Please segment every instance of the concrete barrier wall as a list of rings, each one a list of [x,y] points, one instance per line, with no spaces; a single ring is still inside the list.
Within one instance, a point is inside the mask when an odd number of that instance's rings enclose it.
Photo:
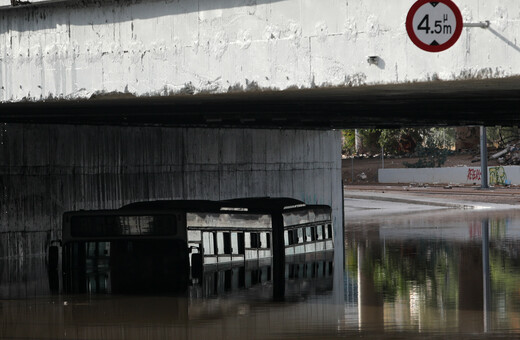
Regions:
[[[453,167],[449,168],[410,168],[388,169],[379,169],[378,174],[378,181],[381,183],[430,183],[477,184],[481,184],[481,171],[480,167]],[[520,166],[493,166],[488,168],[488,177],[490,185],[503,185],[507,184],[520,185]]]
[[[332,205],[337,226],[341,226],[341,166],[340,133],[335,131],[262,130],[183,128],[79,126],[56,125],[29,125],[1,124],[0,132],[0,258],[15,258],[19,256],[44,254],[50,240],[60,237],[61,220],[63,211],[82,209],[111,209],[135,201],[161,199],[222,199],[253,196],[290,196],[307,202]]]

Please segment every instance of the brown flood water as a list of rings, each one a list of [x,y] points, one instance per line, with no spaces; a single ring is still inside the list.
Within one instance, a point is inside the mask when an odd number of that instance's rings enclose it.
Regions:
[[[520,213],[491,213],[438,211],[425,214],[386,218],[378,221],[346,223],[345,252],[336,250],[334,261],[323,258],[288,264],[286,270],[286,300],[275,303],[272,298],[272,283],[268,266],[207,273],[201,285],[189,287],[185,293],[178,295],[67,295],[51,293],[49,288],[53,278],[48,277],[44,258],[0,262],[0,339],[191,339],[314,338],[354,337],[371,338],[520,338]]]

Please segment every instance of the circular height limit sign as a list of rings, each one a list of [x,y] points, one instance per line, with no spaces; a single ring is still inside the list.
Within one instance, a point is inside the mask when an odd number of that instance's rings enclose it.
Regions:
[[[452,47],[462,34],[463,22],[461,13],[458,7],[450,0],[441,0],[437,1],[423,0],[418,0],[412,7],[408,13],[406,23],[406,27],[409,37],[415,45],[424,50],[431,52],[440,52]]]

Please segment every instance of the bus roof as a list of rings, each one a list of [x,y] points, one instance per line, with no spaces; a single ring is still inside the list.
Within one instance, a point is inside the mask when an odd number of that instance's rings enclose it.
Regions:
[[[219,212],[223,210],[232,210],[254,212],[260,212],[264,213],[268,212],[279,211],[290,208],[297,208],[306,207],[305,203],[297,199],[283,197],[279,198],[265,197],[257,197],[255,198],[244,198],[218,201],[204,200],[165,200],[153,201],[137,202],[126,205],[118,209],[123,211],[134,210],[180,210],[198,212],[198,211],[211,212]]]

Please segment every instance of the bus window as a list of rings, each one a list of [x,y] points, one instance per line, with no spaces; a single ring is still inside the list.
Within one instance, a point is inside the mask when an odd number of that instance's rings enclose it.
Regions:
[[[245,254],[245,242],[244,233],[238,233],[238,254]]]
[[[238,236],[238,233],[235,232],[231,232],[233,233],[230,233],[231,243],[231,253],[237,255],[235,254],[239,254]]]
[[[331,239],[332,239],[332,225],[330,224],[327,225],[328,237],[326,238]]]
[[[217,233],[215,232],[213,232],[212,235],[213,239],[213,243],[214,247],[213,254],[219,254],[218,245]]]
[[[261,246],[260,234],[258,233],[250,233],[251,241],[251,248],[260,248]]]
[[[306,234],[306,242],[311,242],[312,240],[312,231],[311,227],[307,227],[305,228]]]
[[[224,254],[231,254],[232,252],[231,237],[231,233],[229,232],[224,232],[223,235],[223,246]]]
[[[270,233],[266,233],[266,248],[270,249],[271,248],[271,244],[270,239],[271,241],[271,235]]]
[[[245,248],[251,248],[251,234],[247,232],[244,233],[245,241]]]
[[[317,240],[323,240],[323,225],[318,225],[317,228]]]
[[[284,233],[284,245],[287,246],[289,245],[289,231],[285,230]]]
[[[261,248],[268,248],[267,245],[267,234],[266,232],[262,232],[261,234],[260,232],[260,242]]]
[[[204,254],[209,255],[213,255],[214,253],[214,246],[213,233],[209,232],[204,232],[203,235],[203,242]]]
[[[314,226],[312,227],[311,228],[311,240],[314,241],[316,240],[316,227]]]
[[[151,235],[160,236],[175,235],[177,232],[177,220],[175,215],[138,216],[114,216],[107,215],[103,216],[75,216],[71,218],[71,235],[77,237],[128,236]]]
[[[224,254],[225,252],[224,241],[224,237],[223,232],[215,232],[217,240],[216,245],[218,246],[216,247],[215,252],[217,254]]]
[[[293,238],[294,244],[296,244],[300,243],[299,240],[298,234],[298,230],[296,229],[294,229],[292,230],[293,234]]]
[[[199,230],[188,230],[188,242],[200,242],[201,240],[201,231]]]
[[[294,235],[293,230],[289,230],[288,233],[288,245],[293,245],[295,243],[294,240]]]
[[[297,229],[298,239],[298,243],[304,243],[304,230],[303,228],[299,228]]]

